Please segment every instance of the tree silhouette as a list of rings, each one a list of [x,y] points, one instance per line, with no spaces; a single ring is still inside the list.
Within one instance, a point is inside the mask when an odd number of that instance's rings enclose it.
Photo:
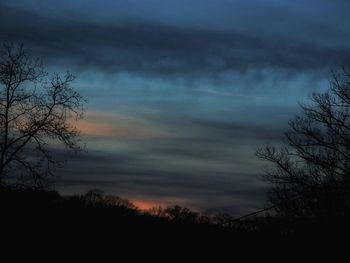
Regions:
[[[169,219],[176,222],[180,222],[195,223],[198,218],[198,213],[190,211],[188,208],[183,207],[176,205],[175,206],[171,206],[166,208],[164,211],[164,215]]]
[[[285,145],[281,147],[268,146],[257,151],[257,156],[273,163],[275,167],[266,171],[265,179],[274,185],[269,198],[275,206],[278,213],[291,218],[295,217],[310,218],[343,218],[349,213],[350,201],[350,83],[350,68],[345,66],[341,70],[334,72],[330,81],[330,86],[327,92],[313,94],[310,103],[300,105],[302,112],[289,122],[289,130],[285,134]]]
[[[0,184],[29,184],[33,186],[41,186],[48,182],[49,175],[52,175],[52,170],[60,163],[54,159],[50,150],[50,145],[58,141],[74,151],[79,150],[79,133],[73,124],[72,120],[82,118],[84,100],[71,86],[74,76],[68,73],[64,76],[56,74],[50,76],[45,70],[41,62],[37,59],[31,58],[25,51],[22,46],[4,44],[0,49]]]

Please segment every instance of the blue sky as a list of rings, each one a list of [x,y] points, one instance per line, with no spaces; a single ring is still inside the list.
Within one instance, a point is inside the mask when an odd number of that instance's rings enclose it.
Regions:
[[[29,0],[9,1],[5,0],[0,2],[0,36],[2,41],[23,43],[30,52],[43,59],[49,70],[63,72],[68,69],[78,77],[75,86],[89,101],[85,120],[80,125],[88,152],[78,156],[64,155],[68,161],[65,167],[58,172],[60,179],[57,184],[60,190],[67,193],[97,188],[129,198],[142,206],[178,204],[205,212],[230,212],[238,215],[260,208],[266,203],[266,191],[268,187],[260,178],[265,164],[254,156],[255,149],[264,145],[280,143],[289,120],[298,110],[298,101],[305,101],[311,93],[326,90],[331,69],[335,69],[349,60],[350,21],[348,17],[350,5],[346,0],[249,1],[237,0],[179,0],[59,1],[55,0],[39,1]]]

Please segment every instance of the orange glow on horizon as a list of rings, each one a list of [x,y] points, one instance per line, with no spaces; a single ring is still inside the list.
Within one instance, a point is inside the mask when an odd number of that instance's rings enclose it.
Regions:
[[[182,198],[175,197],[171,198],[169,197],[167,198],[163,198],[160,200],[146,200],[130,198],[129,200],[139,209],[143,211],[146,211],[152,208],[156,208],[160,207],[162,208],[166,208],[170,206],[178,205],[189,208],[190,207],[195,209],[197,207],[195,205],[191,204],[190,200],[189,200]]]
[[[167,204],[161,204],[158,202],[147,201],[141,200],[133,200],[132,203],[139,209],[143,211],[148,210],[154,207],[160,207],[158,206],[165,207],[167,206]]]

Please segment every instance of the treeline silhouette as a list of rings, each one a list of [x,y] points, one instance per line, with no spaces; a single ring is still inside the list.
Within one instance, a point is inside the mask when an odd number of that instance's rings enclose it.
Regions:
[[[272,210],[267,210],[263,213],[241,218],[236,218],[227,214],[212,216],[207,216],[177,205],[163,208],[155,207],[145,211],[139,209],[129,201],[120,197],[106,194],[98,190],[91,190],[84,194],[77,194],[69,196],[62,196],[57,191],[40,190],[33,188],[24,188],[20,189],[6,186],[0,189],[0,212],[2,216],[2,220],[7,225],[15,226],[16,230],[23,231],[34,229],[39,232],[49,230],[51,233],[63,229],[71,234],[101,233],[119,236],[133,233],[149,235],[159,234],[166,238],[182,235],[191,236],[197,239],[201,237],[232,238],[237,241],[247,240],[251,238],[290,238],[302,236],[331,235],[349,232],[348,220],[339,221],[338,218],[330,218],[326,221],[317,219],[288,217],[277,214]]]

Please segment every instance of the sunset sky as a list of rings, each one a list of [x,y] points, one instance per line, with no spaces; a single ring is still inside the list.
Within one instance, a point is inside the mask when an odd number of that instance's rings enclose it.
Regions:
[[[23,43],[30,53],[42,59],[50,72],[64,72],[68,70],[77,76],[75,86],[88,100],[85,119],[78,124],[88,151],[75,156],[56,149],[56,154],[68,160],[65,167],[58,171],[57,188],[66,194],[96,188],[128,198],[142,208],[160,205],[178,204],[207,213],[227,212],[239,215],[261,208],[265,205],[268,186],[261,179],[265,163],[255,157],[256,149],[265,145],[280,143],[289,120],[298,110],[298,102],[306,101],[310,93],[327,89],[330,71],[349,61],[350,55],[350,0],[119,0],[15,0],[0,0],[0,42]]]

